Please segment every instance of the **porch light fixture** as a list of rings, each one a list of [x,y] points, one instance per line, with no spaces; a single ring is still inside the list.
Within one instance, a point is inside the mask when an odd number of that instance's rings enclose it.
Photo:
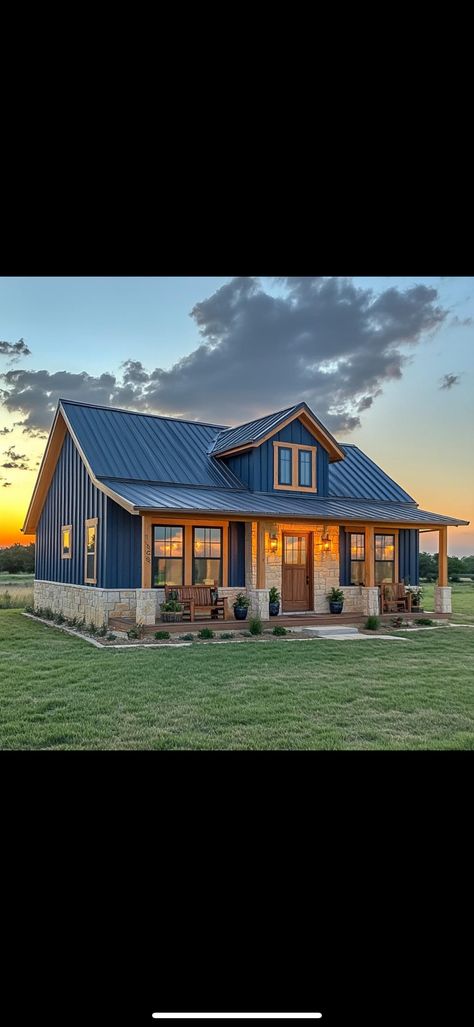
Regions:
[[[321,548],[323,553],[327,553],[331,551],[331,539],[326,526],[323,526],[323,533],[321,537]]]
[[[269,534],[269,549],[271,554],[276,554],[278,550],[278,535],[275,531]]]

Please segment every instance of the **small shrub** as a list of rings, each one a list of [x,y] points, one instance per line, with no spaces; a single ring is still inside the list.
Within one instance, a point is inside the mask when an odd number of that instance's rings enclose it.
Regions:
[[[67,619],[67,624],[72,628],[76,628],[76,627],[78,623],[77,617],[75,617]]]
[[[180,640],[185,641],[192,641],[194,640],[194,636],[190,633],[186,633],[186,634],[179,636]]]
[[[284,626],[280,625],[278,625],[273,628],[272,634],[276,636],[282,636],[287,634],[287,630]]]
[[[35,611],[33,606],[27,605],[29,606],[25,606],[25,612],[29,614],[35,615]]]
[[[0,595],[0,609],[8,609],[12,607],[12,602],[10,592],[6,591]]]
[[[234,637],[234,633],[232,632],[223,632],[220,637],[225,640],[233,639]]]
[[[170,632],[166,631],[158,631],[154,633],[154,638],[158,640],[166,640],[170,639]]]
[[[115,641],[117,636],[113,633],[112,632],[108,632],[106,637],[107,639],[107,641]]]
[[[280,593],[276,587],[272,587],[269,591],[269,603],[279,603],[281,597]]]
[[[255,616],[249,619],[249,633],[252,635],[261,635],[263,631],[263,627],[262,622],[260,616]]]
[[[245,631],[240,632],[241,636],[248,637],[252,637],[251,633],[249,630],[245,630]]]
[[[198,632],[198,637],[201,639],[210,639],[214,638],[215,634],[215,633],[212,629],[205,627]]]
[[[97,630],[95,624],[91,621],[88,625],[86,631],[87,629],[87,633],[93,636],[95,635]]]
[[[396,617],[391,620],[392,627],[398,628],[402,626],[403,624],[403,618],[401,617]]]
[[[137,623],[134,627],[130,628],[126,635],[130,639],[139,639],[143,638],[144,634],[144,625],[141,623]]]
[[[42,611],[42,617],[47,620],[54,620],[55,616],[54,611],[50,608],[43,608]]]
[[[60,625],[64,623],[66,619],[61,612],[60,612],[55,615],[54,620],[56,624]]]
[[[173,612],[178,613],[182,612],[183,608],[182,604],[181,604],[175,600],[171,600],[161,604],[160,607],[161,612],[165,613],[169,613]]]
[[[418,618],[416,622],[418,624],[416,625],[427,626],[432,626],[434,622],[433,621],[432,619],[428,618]]]
[[[380,624],[380,620],[378,616],[372,615],[368,617],[366,622],[364,626],[366,630],[370,630],[375,631],[379,628]]]
[[[97,636],[100,637],[105,637],[107,634],[107,625],[104,623],[96,632]]]
[[[248,597],[243,593],[238,593],[233,603],[233,607],[246,608],[250,607],[250,601]]]

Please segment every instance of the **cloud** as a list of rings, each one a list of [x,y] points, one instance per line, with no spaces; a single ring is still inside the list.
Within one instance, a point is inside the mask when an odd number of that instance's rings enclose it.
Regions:
[[[439,388],[442,390],[445,389],[451,389],[455,385],[460,384],[460,380],[461,376],[453,374],[445,374],[440,380],[440,384]]]
[[[0,354],[7,355],[13,358],[17,358],[21,356],[27,356],[31,354],[31,351],[25,343],[23,339],[21,339],[15,343],[10,343],[6,341],[0,341]]]
[[[6,425],[4,428],[0,429],[0,436],[9,434],[13,432],[13,428],[8,428]]]
[[[440,304],[437,289],[419,284],[404,290],[393,287],[376,294],[372,290],[359,288],[348,278],[292,277],[274,279],[271,295],[257,277],[237,277],[198,304],[190,312],[202,340],[195,350],[166,370],[158,367],[150,373],[139,360],[128,359],[121,367],[121,378],[108,372],[96,377],[87,374],[58,371],[13,369],[0,376],[3,387],[0,398],[8,412],[21,414],[20,426],[27,435],[49,430],[59,397],[156,413],[200,419],[222,424],[238,423],[304,399],[333,431],[349,431],[360,425],[360,414],[371,407],[386,382],[401,380],[412,350],[424,339],[429,339],[447,318],[449,311]]]
[[[461,319],[456,315],[450,320],[450,327],[466,327],[472,325],[473,321],[473,318],[469,316],[465,318]]]
[[[11,482],[5,481],[2,487],[7,487],[11,486],[12,483]]]
[[[420,284],[403,291],[393,286],[377,295],[370,290],[356,287],[350,279],[334,278],[285,277],[277,280],[284,293],[278,296],[266,294],[258,278],[235,278],[191,311],[203,341],[195,351],[179,361],[169,370],[156,369],[144,391],[150,405],[164,411],[228,421],[241,421],[304,399],[330,428],[339,431],[350,430],[360,424],[359,411],[369,407],[386,381],[401,379],[408,355],[405,351],[432,334],[445,320],[449,312],[438,304],[438,290]]]
[[[7,455],[11,459],[15,461],[21,461],[26,459],[26,454],[16,454],[14,450],[13,446],[10,446],[8,450],[4,451],[5,455]]]
[[[123,377],[124,383],[139,384],[149,381],[150,375],[143,367],[142,363],[139,361],[134,361],[130,359],[121,365],[125,370]]]
[[[32,470],[29,466],[23,462],[27,458],[26,454],[16,454],[12,445],[8,450],[4,451],[5,454],[10,460],[0,465],[4,468],[20,470]]]

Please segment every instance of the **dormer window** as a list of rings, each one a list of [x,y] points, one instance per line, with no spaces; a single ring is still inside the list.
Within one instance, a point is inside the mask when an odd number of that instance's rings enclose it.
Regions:
[[[292,449],[285,447],[280,447],[278,451],[279,463],[278,481],[279,485],[292,485]]]
[[[316,446],[307,446],[274,442],[274,480],[273,487],[278,490],[305,492],[316,492]]]

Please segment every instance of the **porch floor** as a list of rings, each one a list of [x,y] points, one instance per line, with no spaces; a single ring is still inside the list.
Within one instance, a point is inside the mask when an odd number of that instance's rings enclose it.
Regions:
[[[285,627],[294,627],[351,625],[362,627],[367,619],[366,615],[360,613],[322,614],[311,613],[284,614],[262,621],[264,629],[272,628],[277,625]],[[183,621],[176,623],[163,622],[158,618],[154,625],[144,625],[145,634],[153,634],[158,630],[165,630],[173,634],[184,634],[188,632],[195,632],[206,626],[217,632],[231,632],[248,630],[248,620],[238,621],[234,619],[224,620],[217,620],[206,616],[194,621]],[[136,626],[136,621],[131,618],[110,617],[109,622],[109,630],[126,632],[131,628]],[[405,619],[414,620],[421,618],[432,618],[438,620],[448,620],[451,615],[425,611],[419,614],[407,614]],[[381,623],[389,623],[398,615],[392,613],[379,615]]]

